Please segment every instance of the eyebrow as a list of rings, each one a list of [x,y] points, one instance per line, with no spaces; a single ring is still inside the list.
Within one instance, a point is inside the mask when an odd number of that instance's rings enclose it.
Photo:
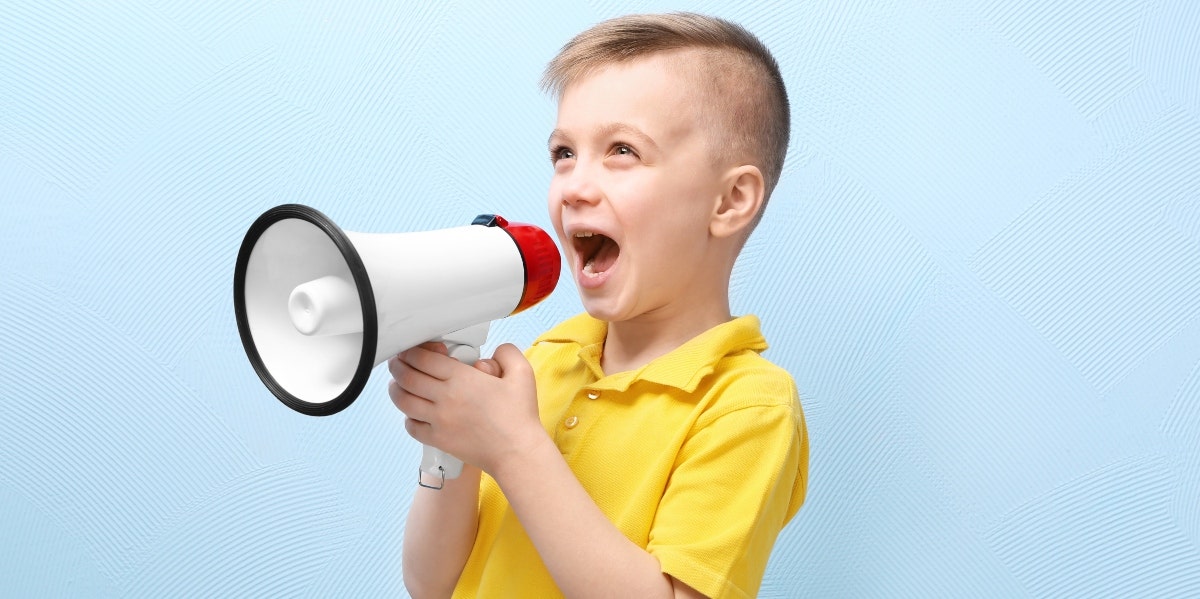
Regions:
[[[596,127],[595,132],[598,137],[608,137],[616,135],[622,135],[632,137],[641,143],[648,146],[655,151],[659,150],[658,146],[651,137],[632,125],[618,122],[604,124]],[[556,138],[563,138],[570,139],[570,136],[560,129],[554,129],[548,138],[547,143],[548,147],[553,147]]]

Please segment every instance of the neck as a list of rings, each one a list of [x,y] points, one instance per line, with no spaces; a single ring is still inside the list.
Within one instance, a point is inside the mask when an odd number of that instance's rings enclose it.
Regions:
[[[728,289],[733,268],[738,252],[730,240],[719,240],[725,242],[713,244],[707,268],[700,270],[686,288],[677,292],[672,300],[625,320],[609,321],[600,366],[606,374],[635,370],[672,351],[698,335],[731,319]]]
[[[731,316],[727,297],[720,302],[695,302],[688,309],[672,314],[665,313],[669,308],[644,314],[632,320],[609,323],[601,363],[604,372],[609,374],[637,369],[677,348],[704,331],[730,320]]]

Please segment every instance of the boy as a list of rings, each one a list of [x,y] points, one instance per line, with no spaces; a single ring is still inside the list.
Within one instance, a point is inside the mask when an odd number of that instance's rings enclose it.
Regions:
[[[448,357],[440,344],[424,344],[389,361],[391,396],[413,437],[463,459],[469,465],[440,491],[418,488],[406,526],[403,561],[405,583],[414,597],[499,597],[750,597],[756,595],[774,540],[805,499],[809,443],[793,380],[758,354],[767,347],[754,316],[732,317],[727,292],[735,260],[777,181],[786,151],[789,118],[786,93],[774,59],[758,40],[740,27],[712,17],[683,14],[626,16],[599,24],[569,42],[547,68],[544,84],[559,97],[558,119],[549,141],[554,173],[549,192],[549,213],[587,312],[566,321],[537,339],[525,355],[508,343],[473,368]]]

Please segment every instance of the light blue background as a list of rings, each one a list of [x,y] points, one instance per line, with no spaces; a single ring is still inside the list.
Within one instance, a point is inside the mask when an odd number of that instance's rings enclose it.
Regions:
[[[294,201],[318,207],[350,231],[396,232],[457,226],[483,211],[549,226],[543,203],[550,172],[544,149],[555,107],[536,87],[541,68],[570,36],[603,18],[629,12],[689,8],[739,20],[775,50],[792,98],[794,133],[782,181],[734,276],[734,310],[760,314],[773,347],[767,353],[799,381],[813,442],[809,501],[779,539],[762,590],[762,597],[1200,596],[1200,7],[1189,1],[1012,2],[782,1],[751,7],[738,2],[521,2],[505,7],[472,2],[169,0],[60,2],[3,0],[0,11],[0,594],[12,596],[401,596],[400,543],[419,458],[377,370],[363,398],[333,418],[309,418],[287,410],[257,381],[238,340],[231,302],[233,259],[249,222],[270,206]],[[537,333],[581,308],[567,279],[547,303],[494,327],[492,340],[528,344]]]

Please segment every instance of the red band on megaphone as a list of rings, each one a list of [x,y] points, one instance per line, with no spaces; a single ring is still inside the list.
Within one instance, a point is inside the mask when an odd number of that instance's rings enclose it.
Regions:
[[[511,223],[497,215],[497,224],[511,236],[517,245],[523,260],[525,273],[524,291],[521,300],[511,314],[516,314],[538,303],[550,295],[557,284],[561,269],[561,259],[560,254],[551,237],[542,229],[534,225],[523,223]]]

